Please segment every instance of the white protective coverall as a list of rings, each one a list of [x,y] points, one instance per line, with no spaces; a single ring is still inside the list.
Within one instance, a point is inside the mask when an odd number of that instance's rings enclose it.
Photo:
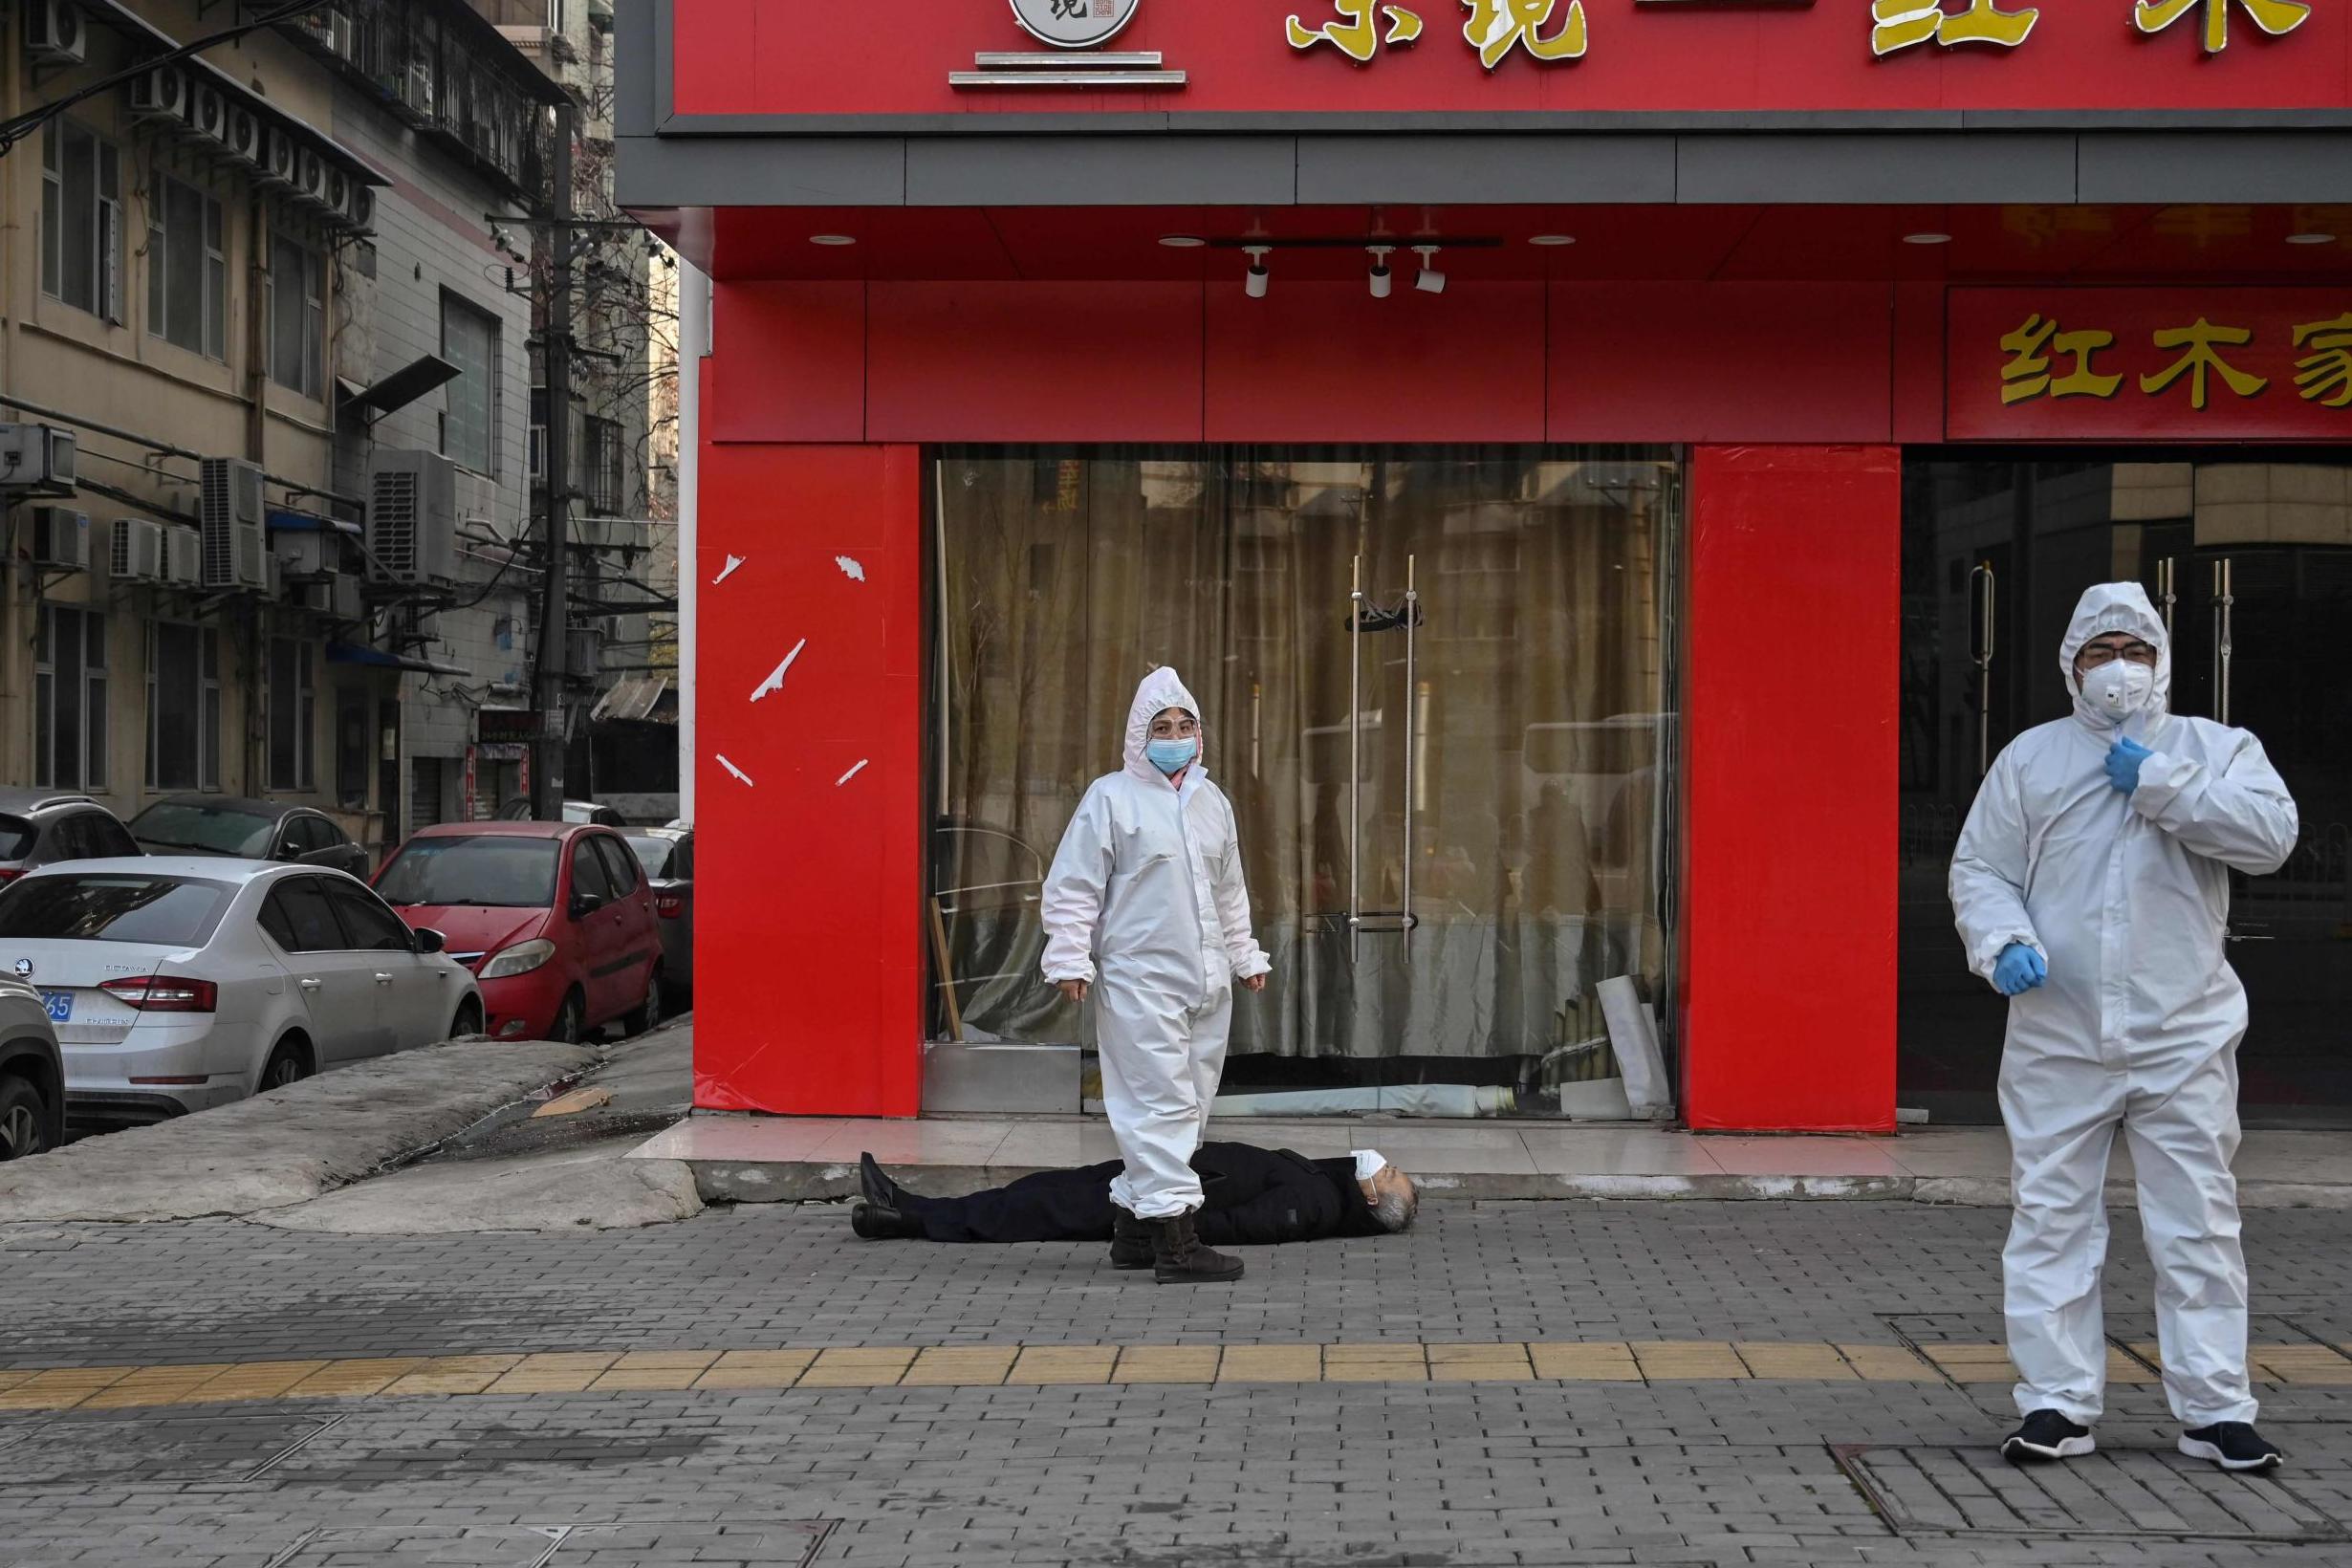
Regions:
[[[1208,740],[1175,785],[1146,759],[1145,746],[1155,715],[1173,707],[1199,717],[1200,707],[1172,669],[1163,667],[1142,680],[1126,721],[1123,768],[1092,783],[1062,838],[1043,888],[1044,978],[1091,982],[1105,1104],[1125,1168],[1111,1184],[1112,1201],[1143,1220],[1168,1218],[1202,1207],[1202,1188],[1189,1162],[1200,1143],[1225,1061],[1234,981],[1269,972],[1273,966],[1253,937],[1234,813],[1202,764]]]
[[[2049,1407],[2086,1426],[2102,1414],[2106,1362],[2100,1285],[2108,1230],[2102,1188],[2118,1126],[2129,1141],[2155,1286],[2165,1386],[2173,1414],[2188,1427],[2255,1419],[2247,1370],[2247,1283],[2232,1160],[2239,1140],[2236,1050],[2249,1022],[2244,991],[2223,955],[2232,869],[2268,875],[2290,856],[2298,834],[2296,805],[2254,735],[2209,720],[2169,715],[2170,650],[2165,625],[2137,583],[2097,585],[2084,593],[2058,652],[2075,714],[2026,731],[2003,751],[1983,782],[1957,845],[1949,885],[1971,967],[1989,981],[2004,949],[2022,942],[2044,955],[2047,982],[2012,999],[1998,1093],[2013,1149],[2013,1222],[2004,1256],[2007,1328],[2020,1414]],[[2122,631],[2149,642],[2160,656],[2145,704],[2119,723],[2089,704],[2075,672],[2076,654],[2096,636]],[[2111,783],[2103,764],[2119,731],[2152,749],[2128,797]]]

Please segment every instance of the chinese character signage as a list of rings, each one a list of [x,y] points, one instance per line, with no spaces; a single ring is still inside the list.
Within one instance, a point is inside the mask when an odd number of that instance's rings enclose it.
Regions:
[[[1949,296],[1946,425],[1949,439],[2023,441],[2352,440],[2352,282],[2340,289],[1954,289]]]
[[[2038,7],[2008,7],[1995,0],[1870,0],[1866,23],[1870,52],[1880,58],[1927,45],[1946,49],[1977,44],[2009,51],[2026,45],[2042,14]],[[1488,71],[1494,71],[1517,47],[1537,62],[1581,59],[1588,48],[1588,23],[1580,0],[1414,0],[1430,11],[1457,3],[1471,13],[1462,26],[1463,37]],[[2218,55],[2229,44],[2229,21],[2233,9],[2273,37],[2293,33],[2309,18],[2312,7],[2301,0],[2070,0],[2074,5],[2110,4],[2142,34],[2160,33],[2196,13],[2203,53]],[[1373,0],[1324,0],[1334,13],[1318,26],[1296,12],[1285,21],[1286,39],[1296,51],[1329,45],[1360,63],[1369,63],[1382,47],[1411,44],[1426,28],[1422,11]],[[1015,0],[1019,7],[1104,5],[1110,0]],[[1748,9],[1763,9],[1787,0],[1744,0]],[[1660,9],[1671,0],[1636,0],[1637,5]],[[1743,0],[1714,0],[1716,4],[1738,9]]]

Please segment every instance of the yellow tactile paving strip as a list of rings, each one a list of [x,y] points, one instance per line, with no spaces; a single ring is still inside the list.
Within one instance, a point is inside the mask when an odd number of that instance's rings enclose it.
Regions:
[[[1403,1342],[1242,1345],[1032,1345],[860,1346],[767,1350],[606,1351],[0,1370],[0,1412],[115,1409],[298,1399],[666,1391],[764,1391],[913,1387],[1342,1383],[1593,1383],[1837,1382],[2006,1383],[2014,1376],[2000,1345],[1782,1342],[1738,1341]],[[2352,1386],[2352,1345],[2305,1344],[2251,1346],[2250,1364],[2257,1382],[2280,1384]],[[2110,1382],[2154,1383],[2155,1345],[2110,1350]]]

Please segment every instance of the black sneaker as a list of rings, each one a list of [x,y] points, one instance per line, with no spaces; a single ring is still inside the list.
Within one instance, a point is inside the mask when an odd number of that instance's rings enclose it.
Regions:
[[[2091,1454],[2097,1446],[2090,1429],[2074,1422],[2056,1409],[2044,1408],[2028,1415],[2019,1428],[2003,1443],[2000,1453],[2013,1464],[2057,1461]]]
[[[2276,1468],[2284,1461],[2281,1451],[2260,1436],[2251,1424],[2243,1422],[2225,1422],[2184,1431],[2177,1446],[2180,1452],[2189,1457],[2211,1461],[2224,1470],[2234,1471],[2260,1471]]]

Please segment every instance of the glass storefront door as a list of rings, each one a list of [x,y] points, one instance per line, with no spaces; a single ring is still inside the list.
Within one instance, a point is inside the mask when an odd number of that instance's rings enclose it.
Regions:
[[[935,823],[930,868],[934,1038],[1083,1041],[1086,1020],[1037,978],[1036,884],[1087,782],[1120,764],[1120,734],[1135,683],[1155,664],[1173,664],[1204,704],[1208,768],[1234,803],[1260,939],[1277,966],[1270,988],[1237,1007],[1226,1093],[1318,1093],[1320,1108],[1541,1115],[1594,1102],[1577,1087],[1617,1073],[1597,987],[1625,976],[1666,1029],[1672,734],[1667,700],[1680,467],[1667,451],[1462,448],[1315,451],[1226,448],[1171,452],[946,452],[936,466]]]
[[[2240,1053],[2243,1106],[2249,1121],[2339,1124],[2352,1120],[2352,1062],[2341,1046],[2352,991],[2352,729],[2333,635],[2352,621],[2352,456],[2267,457],[2244,451],[2193,459],[2011,460],[1938,452],[1914,456],[1906,467],[1900,1084],[1904,1103],[1927,1107],[1938,1120],[1997,1120],[1993,1098],[2005,1006],[1965,969],[1945,892],[1945,870],[1986,759],[2020,730],[2068,711],[2056,649],[2080,589],[2097,580],[2140,580],[2173,626],[2173,709],[2246,727],[2259,738],[2298,802],[2303,835],[2294,859],[2272,878],[2234,877],[2230,957],[2248,988],[2252,1026]]]

